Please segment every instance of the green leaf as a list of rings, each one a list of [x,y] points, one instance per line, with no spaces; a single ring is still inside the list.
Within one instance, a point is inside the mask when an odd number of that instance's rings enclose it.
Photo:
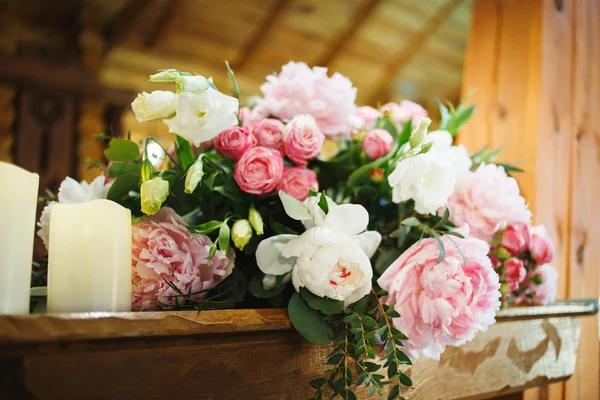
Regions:
[[[318,204],[318,206],[322,209],[325,214],[328,214],[329,208],[329,207],[326,196],[324,190],[320,197]]]
[[[343,359],[344,355],[340,353],[334,355],[328,359],[327,364],[332,365],[336,365]]]
[[[230,188],[232,187],[222,186],[221,185],[213,187],[213,191],[217,192],[227,198],[237,203],[242,203],[245,201],[244,200],[239,190],[234,190]]]
[[[399,385],[395,385],[390,391],[388,396],[388,400],[392,400],[397,398],[399,394]]]
[[[177,158],[184,170],[187,170],[189,166],[194,163],[195,158],[190,142],[182,137],[176,134],[175,150]]]
[[[445,248],[440,236],[437,232],[432,232],[433,237],[435,238],[438,243],[440,251],[439,253],[438,262],[439,263],[443,261],[445,257]]]
[[[464,239],[465,237],[461,233],[454,231],[448,231],[444,233],[446,234],[444,235],[449,235],[458,237]]]
[[[230,245],[230,229],[228,225],[227,221],[224,221],[220,227],[219,232],[218,240],[219,250],[225,255],[229,249]]]
[[[346,393],[346,400],[357,400],[356,394],[353,391],[349,390]]]
[[[321,313],[309,307],[307,303],[303,299],[299,293],[294,293],[288,304],[288,315],[295,329],[306,339],[310,342],[317,345],[326,345],[332,342],[333,336],[333,330],[325,320],[325,316]]]
[[[311,218],[311,216],[307,206],[302,202],[291,196],[285,192],[280,189],[278,193],[283,206],[286,213],[289,217],[295,220],[306,220]]]
[[[432,228],[433,229],[435,229],[443,225],[449,220],[450,216],[450,211],[448,207],[446,207],[443,216]]]
[[[186,228],[191,232],[198,234],[206,234],[214,231],[218,229],[222,226],[223,222],[221,221],[212,220],[203,224],[197,225],[191,225]]]
[[[420,222],[418,218],[414,217],[410,217],[405,219],[401,222],[402,225],[407,226],[419,226],[420,224]]]
[[[378,371],[381,367],[377,364],[372,362],[364,362],[364,365],[363,365],[368,372],[374,372]]]
[[[448,240],[456,247],[458,251],[461,256],[463,263],[464,266],[467,266],[467,263],[466,258],[460,247],[452,238],[453,237],[448,236]]]
[[[116,178],[126,173],[130,173],[141,174],[141,165],[138,163],[134,164],[120,163],[116,163],[111,165],[108,169],[108,178]]]
[[[280,285],[268,290],[264,289],[263,284],[263,274],[257,274],[252,277],[249,282],[248,286],[248,290],[253,296],[257,298],[264,299],[275,297],[281,293],[285,290],[286,285]]]
[[[235,97],[239,100],[240,98],[240,93],[239,89],[234,73],[231,68],[228,62],[229,61],[225,61],[226,66],[228,75],[231,80],[233,84]]]
[[[311,387],[312,387],[317,390],[321,388],[325,384],[326,380],[323,378],[316,378],[318,379],[313,379],[310,383]]]
[[[340,301],[325,298],[317,296],[312,293],[305,287],[300,288],[300,293],[302,297],[307,303],[310,307],[321,312],[325,315],[332,315],[342,313],[344,308],[344,303]]]
[[[141,182],[141,177],[137,174],[131,173],[127,173],[120,176],[114,181],[107,194],[107,199],[117,202],[119,202],[123,200],[125,196],[127,196],[130,191],[134,191],[139,192],[139,186]]]
[[[114,139],[109,143],[109,147],[104,151],[104,154],[109,161],[118,162],[125,162],[140,159],[140,152],[139,148],[137,144],[131,141],[122,139]]]
[[[216,178],[219,174],[219,172],[217,171],[208,176],[204,181],[204,185],[210,190],[213,190],[214,184]]]
[[[404,125],[401,133],[399,139],[399,147],[410,141],[410,137],[412,132],[412,125],[410,121],[407,121]]]
[[[298,235],[298,232],[297,232],[290,228],[276,221],[270,220],[270,225],[272,229],[276,235],[285,234],[289,234]]]
[[[389,237],[393,238],[397,238],[400,242],[403,242],[405,238],[410,231],[410,226],[407,226],[403,225],[391,233],[390,233]]]
[[[412,381],[409,376],[403,373],[401,373],[400,376],[400,381],[403,385],[408,386],[412,386]]]

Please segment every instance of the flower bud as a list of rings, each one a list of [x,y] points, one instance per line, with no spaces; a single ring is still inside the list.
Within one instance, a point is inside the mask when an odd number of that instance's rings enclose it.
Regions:
[[[188,169],[186,176],[184,192],[187,194],[193,193],[197,186],[200,182],[204,174],[203,169],[203,159],[201,155]]]
[[[158,177],[142,183],[140,192],[142,212],[148,215],[153,215],[159,211],[163,202],[167,199],[169,192],[169,183],[161,178]]]
[[[181,75],[179,71],[175,69],[166,69],[152,75],[150,75],[149,79],[151,82],[164,83],[173,82]]]
[[[431,123],[431,119],[424,117],[419,122],[419,124],[416,129],[413,130],[410,137],[410,144],[412,148],[416,147],[422,143],[426,136],[428,127]]]
[[[384,173],[382,169],[380,168],[375,168],[373,169],[372,169],[369,176],[370,176],[371,181],[378,183],[382,182],[384,179]]]
[[[192,76],[180,76],[175,80],[177,92],[201,93],[208,89],[210,85],[210,83],[204,76],[198,75]]]
[[[264,224],[261,216],[259,212],[252,206],[251,206],[249,210],[249,221],[252,226],[258,235],[263,235],[264,233]]]
[[[138,95],[136,99],[132,103],[132,108],[138,122],[142,122],[154,119],[161,119],[170,118],[175,112],[175,93],[168,91],[154,91],[150,93],[145,92]]]
[[[512,258],[505,262],[504,266],[505,272],[505,282],[507,283],[509,290],[513,291],[519,288],[519,286],[524,280],[527,273],[523,261],[517,258]]]
[[[499,247],[499,248],[495,250],[495,255],[499,260],[504,261],[512,257],[511,253],[506,249],[502,247]]]
[[[248,243],[252,237],[252,229],[251,225],[249,221],[245,219],[241,219],[236,221],[232,226],[231,235],[233,241],[236,248],[242,251]]]
[[[502,234],[501,243],[502,247],[506,248],[511,254],[516,256],[522,253],[530,247],[530,228],[528,224],[524,223],[515,223],[504,230]]]
[[[152,179],[153,178],[154,170],[152,163],[148,160],[147,159],[142,162],[141,170],[141,174],[142,182],[145,182]]]
[[[338,153],[340,149],[340,141],[331,139],[325,139],[322,146],[320,155],[318,157],[319,160],[324,161],[328,161],[334,158]]]

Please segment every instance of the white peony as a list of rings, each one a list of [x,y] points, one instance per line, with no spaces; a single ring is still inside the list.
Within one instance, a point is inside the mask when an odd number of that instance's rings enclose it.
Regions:
[[[58,193],[58,201],[54,201],[47,204],[43,210],[38,223],[39,230],[37,234],[43,241],[47,249],[49,245],[49,236],[50,216],[51,210],[53,205],[58,203],[65,204],[76,204],[83,203],[99,199],[105,199],[111,184],[105,184],[105,176],[97,176],[89,185],[86,181],[78,182],[74,178],[67,177],[61,184]]]
[[[276,282],[276,276],[283,275],[284,283],[291,272],[291,281],[298,292],[303,286],[315,295],[341,301],[348,305],[365,296],[371,289],[372,269],[369,259],[377,249],[381,241],[381,234],[371,231],[364,232],[367,227],[369,216],[363,206],[350,204],[338,205],[328,198],[329,211],[326,215],[318,206],[318,197],[310,197],[303,203],[281,192],[280,197],[289,216],[303,222],[308,229],[301,235],[278,235],[262,241],[257,248],[256,257],[258,266],[266,275],[263,282],[265,288],[272,288]]]
[[[163,118],[170,118],[175,113],[176,103],[175,93],[168,91],[159,91],[161,90],[149,93],[143,92],[142,94],[138,94],[137,98],[132,103],[132,108],[138,122],[142,122],[154,119]]]
[[[173,118],[164,120],[165,124],[169,127],[169,132],[175,133],[187,139],[198,146],[203,142],[211,140],[224,130],[239,123],[236,114],[238,109],[239,103],[237,99],[226,95],[218,91],[211,87],[199,93],[184,92],[176,94],[176,114]]]

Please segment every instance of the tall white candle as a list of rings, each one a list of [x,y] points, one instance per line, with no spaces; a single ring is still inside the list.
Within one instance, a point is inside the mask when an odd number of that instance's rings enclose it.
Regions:
[[[29,305],[34,233],[39,182],[39,176],[11,164],[0,162],[0,314],[25,314],[29,312]]]
[[[131,261],[131,214],[129,210],[110,200],[96,200],[79,204],[57,204],[52,207],[50,218],[49,259],[48,274],[48,312],[131,311],[132,288]]]

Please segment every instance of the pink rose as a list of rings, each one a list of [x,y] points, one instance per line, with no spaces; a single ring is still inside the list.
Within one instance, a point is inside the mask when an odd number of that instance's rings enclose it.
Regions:
[[[281,190],[293,197],[303,202],[309,195],[311,189],[318,191],[318,183],[316,173],[312,170],[300,167],[285,167],[279,186],[279,190]]]
[[[517,258],[511,258],[504,263],[505,275],[505,280],[507,284],[510,291],[518,290],[520,284],[523,282],[526,276],[527,272],[523,261]]]
[[[530,224],[531,214],[524,199],[520,194],[518,185],[515,179],[507,175],[503,167],[492,164],[485,165],[481,164],[476,171],[467,175],[465,179],[457,183],[455,193],[449,197],[447,205],[451,212],[451,221],[458,226],[468,224],[473,236],[491,242],[497,232],[512,224],[521,223]]]
[[[547,264],[552,262],[554,258],[554,252],[555,252],[552,240],[544,234],[540,233],[533,233],[531,237],[531,241],[530,252],[533,259],[537,264]]]
[[[236,164],[234,174],[234,178],[240,188],[245,192],[260,195],[264,195],[269,193],[276,189],[282,177],[284,166],[282,155],[276,150],[263,147],[255,147],[246,152]]]
[[[523,223],[517,223],[508,227],[502,234],[501,245],[508,250],[511,254],[516,256],[521,254],[525,251],[529,249],[530,241],[530,228],[529,224]]]
[[[270,114],[286,122],[301,114],[307,114],[313,117],[321,132],[325,133],[329,137],[347,137],[356,126],[356,121],[352,114],[356,107],[355,103],[357,90],[348,78],[338,73],[334,73],[330,78],[327,74],[327,68],[319,67],[310,68],[307,64],[299,62],[290,62],[283,66],[280,73],[267,76],[266,81],[261,87],[264,98],[259,100],[258,104],[268,110]]]
[[[382,115],[380,111],[372,107],[368,106],[361,106],[363,107],[358,107],[354,110],[353,115],[357,120],[358,124],[357,128],[364,129],[368,129],[372,128],[377,120]]]
[[[376,159],[381,157],[389,153],[394,139],[388,131],[384,129],[373,129],[368,133],[363,142],[362,148],[364,152],[368,157],[372,159]]]
[[[253,129],[255,125],[265,118],[268,117],[269,113],[264,107],[255,107],[251,109],[247,107],[241,107],[238,112],[238,117],[242,122],[242,126],[249,129]]]
[[[306,166],[308,161],[318,156],[321,151],[325,137],[316,124],[314,118],[309,115],[297,115],[285,126],[284,149],[286,155],[299,166]]]
[[[251,134],[249,129],[244,127],[234,126],[220,133],[215,139],[214,142],[215,147],[218,153],[226,157],[238,161],[241,157],[245,153],[255,145],[256,141],[255,137]]]
[[[401,316],[394,319],[394,325],[411,339],[405,342],[405,348],[413,360],[421,352],[426,356],[437,360],[447,345],[458,346],[472,339],[478,331],[482,331],[495,322],[495,312],[500,308],[499,275],[494,271],[488,257],[489,245],[485,242],[468,236],[468,232],[463,232],[465,239],[452,238],[456,244],[452,243],[446,235],[441,237],[445,250],[444,260],[438,262],[440,247],[435,239],[430,238],[414,244],[390,265],[378,281],[380,287],[388,292],[385,303],[394,306]],[[464,266],[460,250],[466,259]]]
[[[396,125],[403,124],[410,120],[413,127],[416,127],[420,120],[420,119],[428,116],[427,112],[423,107],[418,104],[408,100],[403,100],[399,104],[391,102],[386,104],[379,109],[385,115],[389,115],[392,122]]]
[[[283,135],[285,126],[282,122],[276,119],[266,118],[257,123],[252,132],[256,139],[258,147],[259,146],[270,148],[281,151],[283,146]]]
[[[208,258],[212,242],[208,236],[190,233],[186,228],[186,223],[170,208],[164,207],[157,213],[133,225],[132,230],[132,287],[133,291],[132,308],[137,311],[158,309],[157,302],[174,306],[177,293],[167,282],[171,283],[183,293],[192,293],[211,289],[226,278],[234,268],[234,252],[230,251],[227,257],[218,250],[213,257],[210,264]],[[191,296],[195,299],[203,299],[206,295],[206,291]],[[180,304],[184,304],[184,298],[178,298]]]

